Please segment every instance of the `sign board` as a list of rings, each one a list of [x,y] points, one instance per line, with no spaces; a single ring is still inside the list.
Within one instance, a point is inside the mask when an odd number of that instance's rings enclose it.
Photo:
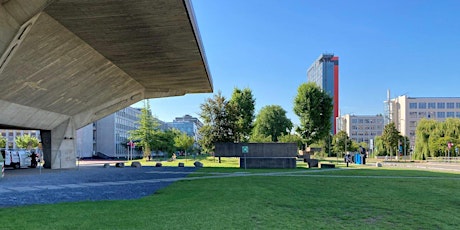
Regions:
[[[242,153],[245,154],[249,153],[249,147],[247,146],[242,146]]]

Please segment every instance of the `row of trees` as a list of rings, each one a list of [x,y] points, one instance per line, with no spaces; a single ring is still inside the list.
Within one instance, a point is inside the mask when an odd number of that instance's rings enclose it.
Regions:
[[[460,143],[460,119],[456,118],[449,118],[442,122],[438,121],[426,119],[419,120],[416,130],[416,137],[415,150],[414,155],[415,159],[425,159],[426,157],[430,157],[449,156],[458,155],[458,147],[457,147]]]
[[[195,142],[194,138],[176,129],[161,130],[159,127],[158,119],[155,118],[150,111],[150,106],[148,101],[144,101],[144,106],[141,110],[138,123],[139,125],[138,129],[129,132],[129,139],[137,143],[137,146],[143,150],[144,157],[148,156],[152,150],[157,151],[165,152],[171,154],[177,150],[181,150],[186,152],[190,151]]]
[[[204,151],[209,152],[214,152],[214,143],[221,142],[293,142],[298,143],[300,147],[305,144],[310,145],[328,136],[331,125],[330,121],[332,114],[332,98],[313,83],[307,83],[299,86],[297,94],[294,100],[294,112],[300,119],[300,124],[295,130],[296,133],[292,133],[293,127],[291,120],[286,117],[286,112],[280,105],[269,105],[262,107],[256,117],[254,112],[255,106],[255,100],[249,88],[241,89],[235,88],[231,97],[228,101],[220,91],[211,98],[206,99],[204,103],[200,105],[201,111],[200,116],[204,125],[199,131],[202,136],[200,143]]]
[[[39,143],[39,140],[35,137],[27,134],[22,136],[17,136],[15,139],[16,146],[19,148],[28,149],[30,149],[38,147]],[[6,139],[2,136],[0,134],[0,148],[5,148],[6,146]]]

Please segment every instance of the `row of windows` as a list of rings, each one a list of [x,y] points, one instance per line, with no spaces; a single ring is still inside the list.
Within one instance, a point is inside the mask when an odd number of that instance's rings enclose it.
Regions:
[[[410,112],[409,115],[410,118],[450,118],[460,118],[460,112],[449,111],[447,112],[441,112],[437,111],[439,112]]]
[[[380,125],[374,126],[362,126],[352,125],[351,128],[353,130],[382,130],[383,128],[384,127]]]
[[[436,109],[460,109],[460,102],[427,102],[420,102],[418,103],[414,102],[410,102],[412,103],[409,103],[409,108],[412,109]]]
[[[369,143],[369,139],[367,138],[350,138],[353,140],[358,143],[364,142]]]
[[[371,124],[375,123],[379,124],[383,124],[383,119],[361,119],[353,118],[352,120],[351,118],[351,123],[354,124]]]
[[[369,132],[365,131],[366,132],[360,132],[352,131],[350,136],[377,136],[382,134],[382,132],[380,131],[373,131]]]

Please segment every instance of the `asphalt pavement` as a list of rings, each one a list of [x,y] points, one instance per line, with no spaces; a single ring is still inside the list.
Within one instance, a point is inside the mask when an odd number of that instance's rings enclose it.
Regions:
[[[4,177],[0,179],[0,208],[38,204],[47,204],[65,202],[92,201],[101,200],[117,200],[136,199],[153,194],[159,189],[163,188],[195,171],[195,167],[155,167],[145,166],[138,168],[126,166],[122,168],[114,167],[113,161],[110,167],[104,168],[103,164],[80,164],[77,168],[71,169],[54,169],[34,168],[18,169],[6,168]]]

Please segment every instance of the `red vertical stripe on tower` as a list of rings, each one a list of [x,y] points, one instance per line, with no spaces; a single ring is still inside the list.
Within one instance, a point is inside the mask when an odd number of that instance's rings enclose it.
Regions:
[[[333,111],[334,121],[333,125],[334,127],[333,133],[336,134],[337,123],[336,119],[339,115],[339,57],[334,57],[330,60],[334,61],[334,92]]]

